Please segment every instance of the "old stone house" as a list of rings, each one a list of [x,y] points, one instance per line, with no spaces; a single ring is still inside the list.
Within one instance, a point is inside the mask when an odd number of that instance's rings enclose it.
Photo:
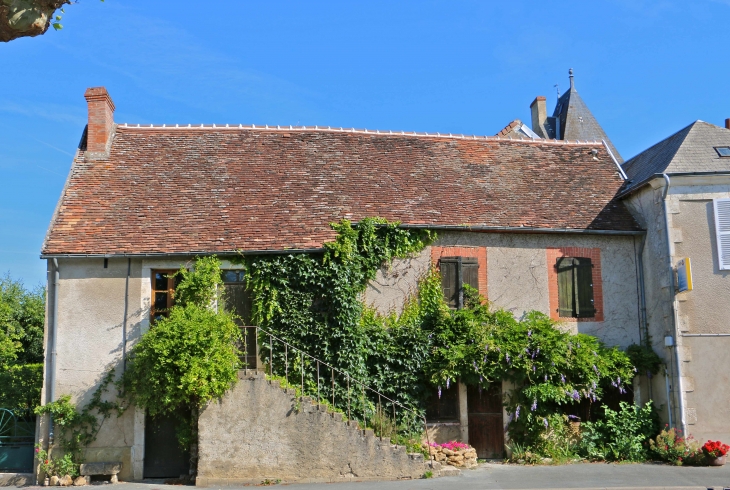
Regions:
[[[375,216],[437,231],[438,240],[419,255],[380,273],[367,290],[366,301],[383,312],[398,310],[431,264],[441,267],[447,299],[457,308],[461,284],[470,283],[495,304],[520,316],[531,309],[544,312],[574,330],[596,335],[609,345],[627,346],[641,341],[642,329],[640,254],[645,232],[619,196],[626,182],[615,151],[572,87],[553,118],[544,119],[544,99],[537,98],[533,129],[514,123],[494,137],[321,127],[200,125],[148,126],[114,122],[114,103],[105,88],[86,90],[89,119],[41,252],[48,265],[47,351],[43,395],[44,404],[68,393],[78,404],[85,404],[110,366],[123,371],[125,354],[158,313],[170,306],[173,281],[164,276],[197,255],[216,254],[223,259],[236,255],[319,251],[334,235],[329,222]],[[107,420],[86,456],[89,461],[123,461],[121,479],[139,479],[178,471],[160,461],[175,451],[159,440],[160,427],[151,429],[142,410],[129,410],[120,418]],[[500,385],[492,389],[493,398],[480,399],[465,386],[459,384],[430,409],[432,434],[445,439],[457,438],[474,444],[482,457],[501,456],[504,442]],[[241,274],[228,262],[224,262],[231,288],[240,285]],[[589,123],[596,134],[572,133],[574,126]],[[40,440],[47,444],[49,425],[42,422]],[[581,142],[549,137],[578,135]],[[567,279],[578,288],[560,288]]]

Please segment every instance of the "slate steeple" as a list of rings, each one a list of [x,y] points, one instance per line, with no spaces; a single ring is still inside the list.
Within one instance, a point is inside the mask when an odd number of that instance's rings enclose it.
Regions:
[[[599,141],[604,139],[620,164],[624,161],[600,125],[578,93],[575,87],[573,69],[569,69],[570,88],[558,100],[552,118],[548,118],[555,139],[577,141]]]

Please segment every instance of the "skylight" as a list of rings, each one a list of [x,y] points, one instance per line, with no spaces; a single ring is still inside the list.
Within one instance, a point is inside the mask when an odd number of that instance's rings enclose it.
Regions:
[[[730,147],[725,146],[727,147],[715,147],[715,149],[721,158],[722,157],[730,157]]]

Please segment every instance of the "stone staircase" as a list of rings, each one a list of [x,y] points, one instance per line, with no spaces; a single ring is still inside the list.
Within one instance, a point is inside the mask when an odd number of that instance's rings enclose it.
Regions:
[[[458,475],[459,470],[452,467],[442,468],[438,462],[425,462],[422,453],[407,454],[404,446],[396,446],[385,440],[381,441],[371,429],[360,429],[355,422],[347,422],[341,413],[328,411],[326,406],[317,404],[309,397],[297,398],[294,389],[282,389],[278,381],[268,381],[263,373],[251,370],[239,372],[239,381],[222,399],[212,402],[201,412],[199,422],[199,454],[197,486],[219,486],[269,482],[323,482],[408,479],[421,478],[427,470],[434,476]]]

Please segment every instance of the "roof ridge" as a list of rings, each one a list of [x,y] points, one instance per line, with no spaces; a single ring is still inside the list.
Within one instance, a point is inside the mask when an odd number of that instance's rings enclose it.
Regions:
[[[151,124],[147,125],[122,123],[118,123],[116,127],[123,130],[127,129],[164,130],[243,130],[274,131],[308,131],[342,133],[367,134],[385,136],[405,136],[431,138],[446,138],[468,140],[480,140],[507,141],[527,143],[548,144],[560,146],[569,145],[595,145],[602,146],[602,142],[598,140],[573,141],[567,140],[537,139],[526,138],[524,139],[501,137],[502,136],[472,135],[434,132],[436,133],[412,131],[375,130],[364,128],[350,128],[325,126],[261,125],[245,125],[241,124],[235,125],[225,124],[227,125],[206,124],[194,125],[190,124],[186,125],[157,125]]]

